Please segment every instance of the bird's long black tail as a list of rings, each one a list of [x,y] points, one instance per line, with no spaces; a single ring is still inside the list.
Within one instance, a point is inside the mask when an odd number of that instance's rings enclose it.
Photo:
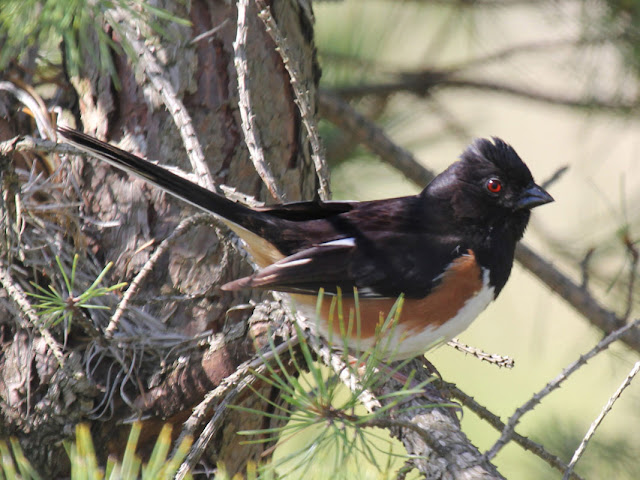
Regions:
[[[92,155],[126,172],[133,174],[175,196],[193,205],[242,227],[253,231],[258,224],[270,221],[264,213],[257,212],[241,204],[231,201],[223,196],[202,187],[161,167],[130,153],[101,141],[78,131],[60,127],[57,131],[67,142]]]

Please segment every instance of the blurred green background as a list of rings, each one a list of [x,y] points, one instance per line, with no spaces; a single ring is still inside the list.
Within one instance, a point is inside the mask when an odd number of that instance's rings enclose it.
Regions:
[[[323,73],[321,85],[326,90],[351,88],[353,106],[379,123],[394,140],[414,153],[426,167],[438,172],[448,166],[474,137],[496,135],[514,146],[540,182],[547,179],[560,167],[567,164],[569,171],[549,189],[557,202],[535,211],[525,241],[579,283],[581,261],[590,248],[596,248],[590,263],[590,287],[597,298],[619,314],[624,311],[630,261],[620,236],[626,231],[636,243],[640,240],[640,155],[640,125],[633,109],[622,108],[636,101],[639,83],[636,58],[638,2],[409,2],[369,1],[315,2],[316,37]],[[559,297],[516,264],[511,279],[500,296],[459,339],[488,352],[512,356],[517,364],[513,370],[499,369],[444,346],[426,355],[447,381],[453,382],[506,421],[514,410],[604,336]],[[540,442],[567,463],[595,417],[638,359],[638,353],[618,344],[594,359],[523,418],[516,431]],[[640,479],[640,384],[636,378],[605,419],[575,470],[589,479]],[[412,194],[421,188],[341,135],[336,129],[325,123],[323,131],[331,164],[334,198],[360,200]],[[495,88],[440,85],[423,96],[401,91],[382,97],[357,93],[358,86],[398,81],[398,72],[440,69],[466,65],[460,76]],[[494,459],[503,476],[514,479],[563,478],[560,474],[515,444],[510,444]],[[462,417],[463,430],[481,450],[489,448],[500,434],[467,410]],[[345,472],[345,478],[387,478],[387,474],[359,464]],[[326,472],[312,468],[302,477],[326,478]],[[631,318],[638,317],[637,295]]]

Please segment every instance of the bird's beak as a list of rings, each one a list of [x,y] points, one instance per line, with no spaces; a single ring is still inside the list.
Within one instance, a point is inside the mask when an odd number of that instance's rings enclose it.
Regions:
[[[549,203],[554,201],[553,197],[546,192],[543,188],[532,182],[521,195],[516,202],[515,207],[516,210],[527,209],[531,209],[535,207]]]

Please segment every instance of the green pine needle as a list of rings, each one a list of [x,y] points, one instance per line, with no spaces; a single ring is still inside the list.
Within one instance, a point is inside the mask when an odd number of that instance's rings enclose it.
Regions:
[[[76,288],[76,275],[79,257],[76,253],[73,259],[70,274],[67,273],[59,257],[56,255],[56,261],[67,291],[65,294],[60,293],[51,283],[47,289],[31,281],[36,292],[27,292],[27,295],[39,301],[33,305],[39,315],[47,318],[46,325],[53,326],[64,320],[68,329],[74,314],[79,309],[96,309],[109,310],[107,306],[91,303],[95,299],[121,289],[127,284],[123,282],[103,288],[99,285],[113,265],[110,261],[89,287],[78,295],[73,295]]]
[[[360,388],[353,393],[345,387],[334,372],[318,363],[299,325],[294,325],[299,339],[298,350],[294,352],[292,346],[286,361],[279,354],[272,336],[269,335],[270,361],[264,359],[265,373],[253,372],[259,382],[278,389],[283,402],[278,403],[268,398],[252,387],[254,394],[270,407],[270,412],[241,406],[231,407],[241,411],[286,423],[282,426],[238,432],[248,438],[242,443],[259,444],[276,442],[280,445],[295,445],[292,451],[271,464],[259,467],[260,473],[275,472],[284,477],[307,469],[311,461],[323,462],[322,457],[334,458],[334,472],[338,473],[351,458],[363,459],[381,472],[383,466],[377,463],[381,450],[380,443],[390,444],[375,433],[375,429],[368,428],[375,420],[406,409],[402,405],[411,396],[421,394],[428,381],[414,386],[413,373],[401,389],[379,397],[384,405],[372,413],[365,412],[358,398],[364,390],[375,390],[407,363],[403,362],[391,369],[381,364],[381,359],[393,358],[394,350],[386,339],[392,337],[403,305],[403,297],[398,299],[387,318],[382,320],[376,330],[377,340],[373,348],[363,352],[351,345],[353,332],[360,332],[360,317],[357,290],[354,294],[356,307],[354,312],[344,313],[341,291],[332,300],[330,315],[337,320],[333,335],[340,338],[331,338],[344,352],[357,351],[358,357],[353,372],[360,380]],[[320,306],[324,292],[320,291],[318,302]],[[352,365],[345,353],[345,365]],[[393,454],[403,459],[407,455]]]
[[[142,25],[146,25],[156,34],[171,43],[179,40],[164,26],[171,22],[186,26],[191,25],[189,21],[172,14],[166,10],[151,5],[143,0],[3,0],[0,14],[0,70],[5,69],[9,63],[34,46],[40,45],[44,49],[62,42],[64,46],[66,65],[71,76],[77,76],[87,56],[99,67],[101,72],[110,74],[117,89],[120,85],[113,59],[113,51],[118,52],[124,51],[133,62],[137,58],[120,27],[108,14],[109,10],[118,9],[123,10]],[[116,44],[103,28],[106,23],[120,36],[121,44]]]

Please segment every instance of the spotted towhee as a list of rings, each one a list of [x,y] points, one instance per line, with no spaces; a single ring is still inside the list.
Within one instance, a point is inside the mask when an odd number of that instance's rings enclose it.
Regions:
[[[530,209],[553,201],[552,197],[535,183],[529,170],[512,147],[498,138],[476,140],[457,161],[439,175],[419,195],[373,201],[299,202],[252,209],[201,187],[150,162],[76,131],[62,128],[58,131],[69,143],[121,169],[134,174],[176,196],[215,215],[246,242],[247,247],[260,269],[252,275],[223,285],[222,289],[262,288],[289,293],[298,309],[312,318],[316,317],[317,294],[321,288],[325,293],[317,321],[320,335],[328,334],[337,315],[330,313],[332,301],[340,291],[343,314],[358,309],[360,325],[353,331],[363,349],[374,343],[377,327],[390,311],[402,293],[405,298],[390,340],[396,359],[418,356],[436,344],[450,339],[465,329],[501,291],[510,275],[516,244],[522,237],[530,217]]]

